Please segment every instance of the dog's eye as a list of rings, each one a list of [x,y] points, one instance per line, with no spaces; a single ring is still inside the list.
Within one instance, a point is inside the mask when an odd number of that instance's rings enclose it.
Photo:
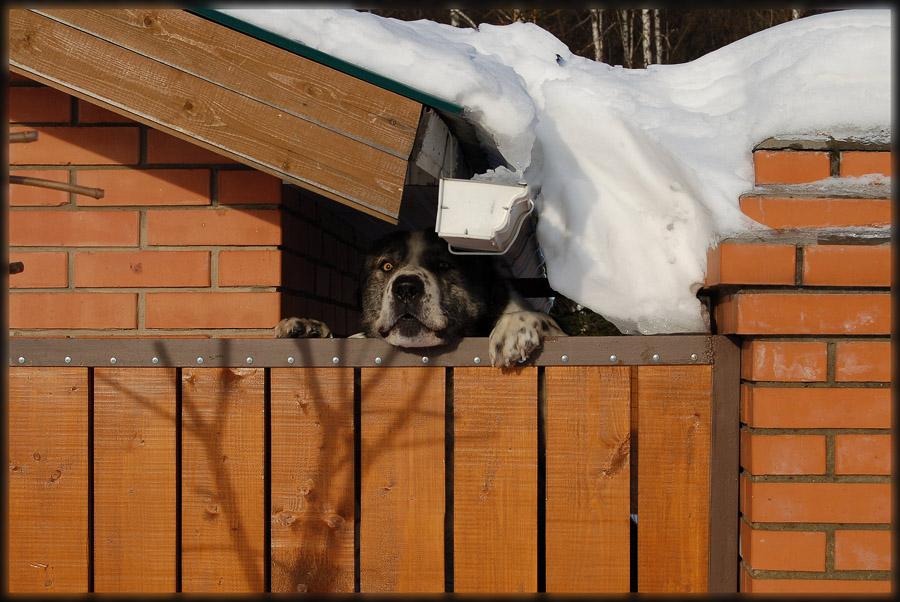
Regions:
[[[443,270],[447,270],[451,268],[452,267],[450,263],[446,261],[442,261],[438,263],[438,269]]]
[[[383,261],[380,267],[382,271],[386,272],[390,272],[394,269],[394,265],[391,262],[387,261]]]

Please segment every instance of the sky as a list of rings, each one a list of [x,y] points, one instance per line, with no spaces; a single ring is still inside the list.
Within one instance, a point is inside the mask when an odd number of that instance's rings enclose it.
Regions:
[[[538,239],[552,289],[606,317],[625,334],[708,333],[708,317],[696,294],[704,282],[707,250],[725,238],[765,228],[741,214],[739,196],[753,189],[752,147],[767,138],[889,140],[891,128],[891,13],[885,9],[838,11],[799,19],[756,33],[688,63],[628,69],[574,55],[560,40],[531,22],[461,28],[424,20],[407,22],[348,9],[227,8],[220,11],[458,105],[486,144],[496,148],[508,163],[477,177],[491,182],[527,182],[534,195]]]

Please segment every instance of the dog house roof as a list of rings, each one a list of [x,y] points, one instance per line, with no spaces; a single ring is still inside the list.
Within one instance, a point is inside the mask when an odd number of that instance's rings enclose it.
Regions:
[[[398,223],[402,198],[436,196],[438,176],[465,177],[492,166],[464,117],[462,108],[214,10],[41,8],[8,10],[10,70],[270,174],[389,223]],[[453,157],[431,156],[422,161],[423,139],[430,132],[455,139],[458,152]]]

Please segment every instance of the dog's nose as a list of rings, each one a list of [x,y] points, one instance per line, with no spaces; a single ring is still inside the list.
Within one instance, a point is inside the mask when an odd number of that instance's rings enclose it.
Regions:
[[[421,279],[415,276],[407,275],[398,277],[394,282],[392,286],[392,292],[396,299],[407,304],[420,296],[424,289],[424,285]]]

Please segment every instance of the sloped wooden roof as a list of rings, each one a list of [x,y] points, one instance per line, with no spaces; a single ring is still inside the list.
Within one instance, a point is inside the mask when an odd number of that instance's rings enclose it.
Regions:
[[[174,9],[46,9],[9,9],[9,60],[10,70],[313,191],[392,223],[397,222],[410,157],[421,124],[425,124],[422,101],[392,91],[193,13]]]

